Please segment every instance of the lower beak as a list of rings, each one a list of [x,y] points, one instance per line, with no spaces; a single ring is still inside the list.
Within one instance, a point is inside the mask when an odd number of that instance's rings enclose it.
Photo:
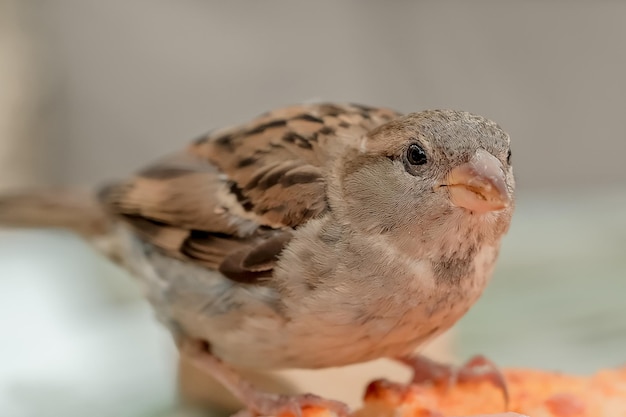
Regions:
[[[451,170],[447,176],[447,181],[444,185],[449,191],[451,200],[454,205],[465,208],[473,212],[482,213],[501,210],[509,206],[510,202],[510,197],[507,189],[505,177],[501,162],[493,155],[482,149],[478,149],[470,161]]]

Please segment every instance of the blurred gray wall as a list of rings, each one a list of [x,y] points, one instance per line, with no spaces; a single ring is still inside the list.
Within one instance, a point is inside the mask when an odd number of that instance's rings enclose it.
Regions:
[[[544,189],[626,183],[626,112],[626,2],[610,1],[578,2],[567,0],[544,2],[460,1],[282,1],[50,0],[25,2],[41,50],[40,76],[47,81],[44,115],[50,128],[45,133],[48,182],[91,184],[123,175],[163,154],[176,149],[208,129],[243,121],[272,107],[312,99],[352,101],[393,107],[405,112],[442,107],[464,109],[496,119],[514,137],[513,154],[521,189]]]
[[[44,136],[34,127],[43,121],[36,107],[40,97],[35,67],[32,32],[24,22],[24,18],[19,0],[0,0],[0,190],[11,187],[34,185],[41,177],[40,162],[36,158],[39,154],[35,149]]]

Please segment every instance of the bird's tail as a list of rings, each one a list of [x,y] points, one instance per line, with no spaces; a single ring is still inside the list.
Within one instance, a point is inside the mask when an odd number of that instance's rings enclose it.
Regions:
[[[112,260],[119,262],[119,256],[118,245],[112,244],[115,233],[116,224],[106,212],[93,193],[73,189],[40,189],[0,194],[0,227],[35,228],[51,228],[66,229],[81,236]]]

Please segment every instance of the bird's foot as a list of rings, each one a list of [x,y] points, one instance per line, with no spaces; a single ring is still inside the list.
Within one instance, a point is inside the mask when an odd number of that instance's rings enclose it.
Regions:
[[[460,367],[456,367],[452,365],[437,362],[420,355],[399,359],[399,361],[405,364],[413,369],[413,377],[412,382],[416,384],[421,384],[429,382],[449,386],[459,383],[483,381],[489,381],[501,391],[506,405],[508,408],[509,396],[507,384],[503,375],[499,369],[492,361],[481,355],[477,355],[473,357]]]
[[[309,408],[323,408],[335,413],[339,417],[345,417],[349,415],[350,411],[347,405],[341,402],[322,398],[312,394],[292,395],[282,395],[265,392],[259,389],[243,378],[234,370],[212,354],[210,350],[210,345],[201,341],[181,338],[179,343],[181,352],[185,354],[196,366],[204,370],[211,375],[233,394],[246,408],[233,416],[236,417],[254,417],[261,416],[284,417],[290,416],[297,417],[302,417],[303,410]]]

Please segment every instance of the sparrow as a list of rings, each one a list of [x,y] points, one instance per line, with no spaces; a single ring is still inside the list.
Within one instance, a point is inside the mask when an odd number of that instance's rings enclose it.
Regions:
[[[340,366],[386,357],[411,365],[415,372],[414,381],[476,376],[488,361],[480,357],[458,370],[413,354],[420,346],[451,327],[476,302],[491,277],[503,237],[509,227],[514,208],[514,184],[509,136],[493,121],[464,111],[431,110],[403,115],[390,109],[353,104],[320,103],[291,106],[273,110],[239,126],[215,130],[195,140],[185,149],[156,162],[131,177],[102,188],[93,203],[73,206],[50,195],[45,211],[65,210],[64,224],[99,242],[113,258],[140,279],[159,319],[170,329],[181,351],[230,390],[252,415],[277,415],[287,410],[297,415],[303,406],[320,405],[346,415],[345,404],[311,395],[285,396],[261,391],[240,377],[236,369],[322,368]],[[19,197],[0,199],[0,222],[12,216],[7,214]],[[32,200],[22,197],[21,207]]]

